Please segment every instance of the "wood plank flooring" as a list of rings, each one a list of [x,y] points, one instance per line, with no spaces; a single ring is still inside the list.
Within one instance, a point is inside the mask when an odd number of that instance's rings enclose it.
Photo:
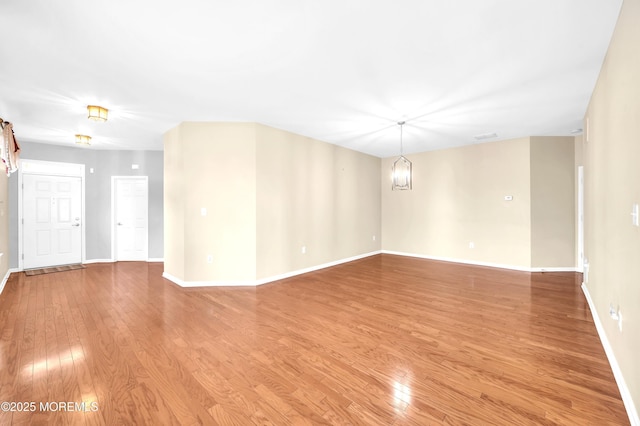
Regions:
[[[181,288],[161,278],[162,264],[135,263],[93,264],[82,270],[28,277],[13,273],[0,297],[0,401],[35,403],[35,411],[0,411],[0,424],[203,424],[207,425],[296,424],[413,425],[442,424],[503,425],[590,424],[630,424],[580,286],[581,276],[573,273],[526,273],[378,254],[365,259],[254,288]]]

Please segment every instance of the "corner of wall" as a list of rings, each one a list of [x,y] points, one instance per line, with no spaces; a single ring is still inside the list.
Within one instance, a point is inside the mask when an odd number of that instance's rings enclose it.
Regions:
[[[379,187],[380,159],[375,157],[300,135],[258,124],[258,136],[256,166],[257,237],[256,242],[257,274],[259,280],[329,263],[375,251],[380,250],[380,194]]]
[[[255,171],[256,129],[254,123],[227,123],[187,122],[179,125],[179,132],[165,135],[165,159],[165,214],[167,218],[165,242],[165,273],[187,282],[232,281],[250,281],[255,279],[255,221],[256,213],[255,190],[256,182]],[[176,163],[170,163],[167,157],[173,157]]]
[[[640,0],[624,0],[622,7],[585,116],[583,150],[585,205],[585,254],[588,259],[588,286],[594,318],[597,314],[603,321],[600,332],[604,347],[608,346],[616,361],[612,368],[619,370],[628,390],[620,389],[632,423],[640,426],[637,413],[640,406],[640,364],[637,357],[640,352],[640,313],[637,302],[640,298],[640,269],[637,262],[640,257],[640,228],[634,225],[631,215],[634,204],[640,203],[640,181],[636,162],[640,155],[638,136],[640,132],[640,100],[637,95],[640,90],[640,63],[637,59],[637,48],[640,43]],[[612,303],[624,314],[623,330],[619,329],[616,322],[609,320],[609,308]]]
[[[163,174],[164,183],[163,187],[164,233],[164,269],[173,276],[184,277],[184,195],[182,189],[184,184],[182,179],[184,165],[180,145],[182,124],[181,124],[165,133],[163,140],[164,145]]]
[[[530,268],[530,184],[529,137],[510,140],[484,143],[456,148],[412,154],[410,159],[413,163],[413,189],[409,191],[392,191],[389,179],[389,172],[393,158],[386,158],[381,161],[381,231],[383,235],[382,251],[411,253],[434,258],[458,259],[466,262],[507,265],[519,268]]]
[[[576,248],[575,223],[575,137],[530,137],[531,209],[531,268],[576,267],[575,252]]]
[[[0,277],[8,278],[9,270],[10,247],[9,246],[9,215],[8,178],[3,170],[0,174]],[[6,279],[3,279],[2,284],[3,289]]]

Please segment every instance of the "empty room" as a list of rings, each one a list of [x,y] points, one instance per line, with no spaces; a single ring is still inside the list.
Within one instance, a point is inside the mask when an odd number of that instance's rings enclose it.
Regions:
[[[640,170],[634,162],[640,158],[640,0],[320,1],[165,1],[57,2],[9,0],[0,8],[0,126],[2,130],[0,188],[0,424],[405,425],[640,425]]]

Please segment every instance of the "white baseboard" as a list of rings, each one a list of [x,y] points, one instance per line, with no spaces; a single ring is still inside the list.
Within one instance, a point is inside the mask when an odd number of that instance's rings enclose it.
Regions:
[[[14,273],[20,272],[22,271],[17,268],[10,268],[6,273],[0,284],[0,294],[1,294],[11,274]]]
[[[10,276],[13,271],[10,268],[6,273],[4,277],[0,283],[0,293],[1,295],[7,282]]]
[[[83,262],[84,264],[101,263],[113,263],[117,261],[114,259],[88,259]],[[148,258],[145,262],[164,262],[164,258]],[[145,261],[146,260],[139,260],[141,261]]]
[[[587,287],[583,282],[581,287],[590,308],[597,331],[611,367],[630,421],[632,426],[640,426],[640,418],[627,385],[612,348],[609,342],[603,326]]]
[[[265,278],[262,278],[255,281],[256,285],[260,285],[275,281],[284,279],[295,276],[338,265],[341,264],[350,262],[375,255],[382,253],[381,251],[375,251],[342,259],[294,271]]]
[[[236,281],[185,281],[171,275],[164,271],[162,276],[167,279],[182,287],[208,287],[231,286],[256,286],[310,272],[353,261],[381,253],[381,251],[375,251],[322,264],[273,276],[254,280]]]
[[[117,262],[113,259],[86,259],[81,263],[84,264],[105,263],[113,263]],[[152,258],[145,260],[148,262],[164,262],[164,258]],[[21,271],[22,270],[16,269],[12,270],[15,272]]]
[[[531,267],[533,268],[529,268],[529,272],[580,272],[577,267]]]
[[[232,286],[256,286],[255,281],[251,280],[252,281],[185,281],[169,274],[167,272],[163,272],[161,277],[165,278],[182,287],[209,287]]]
[[[84,264],[103,263],[111,263],[116,262],[112,259],[87,259],[82,263]]]
[[[395,255],[420,258],[431,260],[442,261],[454,263],[458,263],[504,269],[526,272],[577,272],[577,268],[575,266],[567,267],[526,267],[515,265],[502,264],[469,260],[463,259],[433,256],[411,253],[386,250],[382,250],[381,253]]]

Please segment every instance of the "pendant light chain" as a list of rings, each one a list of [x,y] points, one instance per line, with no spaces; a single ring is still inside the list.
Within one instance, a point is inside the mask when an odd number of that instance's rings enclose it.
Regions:
[[[405,121],[400,121],[402,122],[398,122],[398,124],[400,127],[401,135],[400,140],[401,144],[401,148],[400,153],[402,157],[403,155],[403,126],[405,123]]]

